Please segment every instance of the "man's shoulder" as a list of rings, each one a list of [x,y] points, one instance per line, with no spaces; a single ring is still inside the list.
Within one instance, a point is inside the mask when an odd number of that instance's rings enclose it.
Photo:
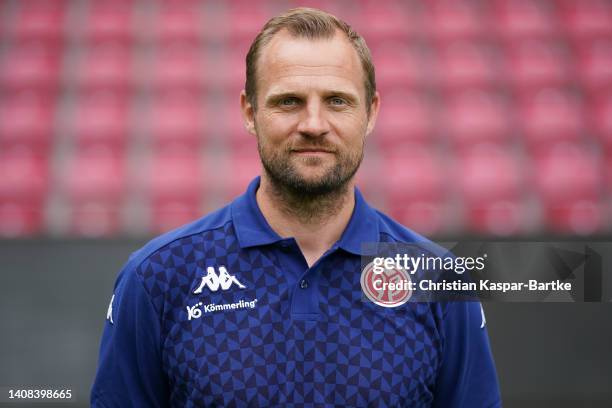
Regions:
[[[139,249],[132,253],[129,259],[125,269],[134,269],[141,265],[145,260],[150,259],[175,244],[179,245],[184,241],[193,240],[208,232],[223,229],[226,225],[232,221],[231,212],[231,203],[198,219],[156,237],[152,239]]]

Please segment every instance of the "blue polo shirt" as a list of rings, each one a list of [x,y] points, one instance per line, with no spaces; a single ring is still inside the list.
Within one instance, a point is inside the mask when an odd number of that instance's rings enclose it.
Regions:
[[[360,286],[362,242],[426,242],[426,240],[370,207],[356,188],[354,213],[340,239],[310,269],[294,238],[282,238],[271,229],[257,206],[255,195],[260,178],[252,181],[246,193],[224,208],[153,240],[132,255],[117,278],[104,329],[97,373],[91,394],[92,407],[295,407],[308,406],[367,407],[501,407],[497,379],[479,302],[427,303],[408,302],[396,308],[385,308],[363,299]]]

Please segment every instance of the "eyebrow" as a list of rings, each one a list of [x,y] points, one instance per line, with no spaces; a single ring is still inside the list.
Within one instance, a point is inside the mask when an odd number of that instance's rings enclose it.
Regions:
[[[286,91],[288,92],[284,92],[274,93],[267,96],[265,101],[266,105],[274,105],[284,98],[293,97],[299,98],[303,98],[303,94],[296,92]],[[337,96],[347,100],[350,104],[357,104],[358,98],[355,94],[344,91],[334,90],[324,93],[326,98],[333,97]]]

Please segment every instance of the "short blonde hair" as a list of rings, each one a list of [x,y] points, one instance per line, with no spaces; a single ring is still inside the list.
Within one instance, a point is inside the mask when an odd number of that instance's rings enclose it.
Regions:
[[[280,15],[273,17],[265,24],[252,43],[246,57],[246,78],[245,89],[247,100],[256,110],[256,78],[257,73],[256,66],[262,48],[270,42],[273,36],[281,30],[286,29],[292,35],[298,38],[319,39],[331,39],[338,30],[345,34],[359,56],[365,75],[366,106],[368,113],[376,91],[375,76],[375,71],[370,52],[363,38],[357,33],[345,22],[330,14],[320,10],[311,8],[294,8]]]

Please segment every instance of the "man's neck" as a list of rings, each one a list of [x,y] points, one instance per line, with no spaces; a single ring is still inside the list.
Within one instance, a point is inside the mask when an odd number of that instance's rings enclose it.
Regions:
[[[273,230],[282,237],[294,237],[298,244],[309,266],[313,265],[341,236],[349,222],[355,205],[354,190],[354,183],[349,183],[343,190],[322,196],[318,196],[313,198],[299,197],[278,189],[263,175],[256,196],[256,201],[264,217]]]

